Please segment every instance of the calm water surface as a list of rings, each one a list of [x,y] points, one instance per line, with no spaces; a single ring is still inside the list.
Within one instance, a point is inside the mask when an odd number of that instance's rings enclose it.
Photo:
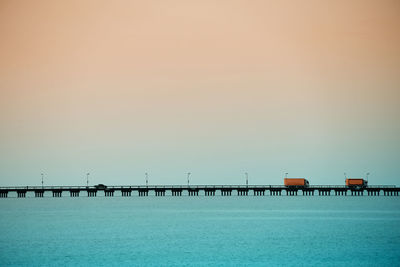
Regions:
[[[61,265],[88,266],[152,265],[157,266],[179,265],[274,266],[300,265],[341,266],[400,266],[400,197],[267,197],[232,197],[140,197],[52,198],[0,199],[0,265],[47,266]]]

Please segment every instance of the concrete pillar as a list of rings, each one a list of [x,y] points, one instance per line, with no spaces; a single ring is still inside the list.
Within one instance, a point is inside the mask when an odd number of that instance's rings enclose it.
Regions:
[[[79,195],[80,191],[78,191],[72,190],[74,191],[70,191],[70,196],[73,197],[79,197]]]
[[[44,194],[44,190],[36,190],[35,193],[35,197],[42,198]]]
[[[156,190],[155,193],[156,196],[165,196],[165,190]]]
[[[129,189],[127,190],[126,188],[125,190],[121,190],[121,195],[124,197],[130,197],[131,196],[131,192],[133,192]]]
[[[172,190],[172,196],[181,196],[182,195],[182,191],[176,190]]]
[[[148,190],[139,190],[138,192],[139,196],[148,196]]]
[[[248,195],[248,191],[246,190],[238,190],[238,195],[241,196],[247,196]]]
[[[192,190],[188,190],[188,196],[196,196],[196,191]]]
[[[221,190],[221,195],[224,196],[231,196],[232,195],[232,191],[230,190]]]
[[[62,191],[56,190],[57,191],[52,191],[53,198],[54,197],[62,197]]]
[[[114,195],[114,191],[112,190],[105,190],[104,193],[105,193],[105,197],[113,197]]]
[[[20,198],[25,198],[26,196],[26,190],[17,190],[17,197]]]
[[[1,191],[0,192],[0,198],[7,198],[8,194],[8,191],[3,190]]]
[[[88,197],[96,197],[97,195],[97,190],[87,190]]]

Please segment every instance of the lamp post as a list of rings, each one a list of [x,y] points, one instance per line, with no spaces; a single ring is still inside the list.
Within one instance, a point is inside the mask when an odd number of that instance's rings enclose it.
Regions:
[[[190,181],[190,177],[191,173],[189,171],[187,174],[187,183],[189,187]]]
[[[366,174],[366,180],[368,183],[368,178],[370,174],[368,171]]]
[[[44,186],[44,175],[45,174],[41,173],[41,180],[42,190]]]
[[[248,187],[248,174],[249,173],[245,172],[246,183],[246,187]]]
[[[146,171],[145,176],[146,186],[148,186],[148,174]]]
[[[288,174],[288,172],[285,172],[285,177],[283,178],[287,178]]]
[[[89,185],[88,186],[89,183],[89,177],[90,173],[88,173],[86,174],[87,182],[87,188]]]

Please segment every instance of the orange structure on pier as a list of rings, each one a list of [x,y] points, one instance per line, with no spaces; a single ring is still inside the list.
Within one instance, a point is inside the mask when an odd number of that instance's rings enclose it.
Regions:
[[[303,187],[309,186],[309,183],[307,179],[303,178],[284,178],[284,185],[287,186],[305,186]]]

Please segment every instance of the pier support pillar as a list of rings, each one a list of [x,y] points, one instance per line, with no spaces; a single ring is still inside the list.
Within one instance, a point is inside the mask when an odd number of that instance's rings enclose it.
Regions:
[[[62,197],[62,191],[60,190],[53,190],[52,192],[52,196],[55,197]]]
[[[28,191],[24,190],[17,190],[17,197],[20,198],[25,198],[26,196],[26,192]]]
[[[131,195],[132,190],[128,189],[125,189],[121,190],[121,193],[122,197],[130,197]]]
[[[282,190],[277,189],[274,189],[270,190],[270,195],[273,196],[281,196],[281,194]]]
[[[1,190],[0,193],[0,198],[7,198],[8,196],[8,191],[4,190]]]
[[[79,197],[79,195],[80,191],[78,190],[70,190],[70,197]]]
[[[155,196],[165,196],[165,190],[155,190]]]
[[[231,196],[232,192],[232,190],[221,190],[221,196]]]
[[[209,189],[205,190],[205,196],[215,196],[215,190],[212,190]]]
[[[148,190],[144,189],[145,190],[139,190],[138,192],[139,196],[148,196]]]
[[[114,195],[114,190],[106,190],[104,191],[105,197],[113,197]]]
[[[176,190],[172,190],[172,196],[182,196],[182,190],[178,190],[174,189]]]
[[[97,190],[87,190],[88,197],[96,197],[97,195]]]
[[[240,189],[242,190],[238,190],[238,196],[247,196],[248,194],[248,190],[246,189]]]
[[[44,195],[44,190],[35,190],[35,197],[42,198]]]
[[[188,196],[198,196],[198,190],[194,189],[189,189],[188,192]]]
[[[254,196],[264,196],[265,194],[265,190],[259,189],[252,191],[254,192]]]

